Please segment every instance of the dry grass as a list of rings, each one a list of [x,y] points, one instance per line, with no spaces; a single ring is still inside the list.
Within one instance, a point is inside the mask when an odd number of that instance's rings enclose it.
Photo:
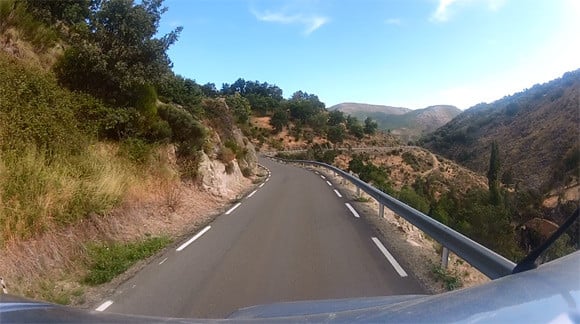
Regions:
[[[49,226],[40,234],[25,238],[11,237],[0,251],[0,274],[7,281],[9,293],[66,304],[80,304],[93,302],[100,297],[95,297],[93,292],[103,288],[88,288],[79,283],[86,274],[87,262],[87,250],[92,242],[132,242],[151,236],[167,236],[174,237],[190,233],[215,217],[215,211],[228,202],[230,197],[219,197],[200,189],[192,183],[184,183],[180,181],[170,153],[166,148],[159,149],[149,165],[140,173],[129,165],[115,164],[117,146],[110,144],[100,144],[91,148],[95,159],[90,165],[100,165],[101,175],[93,180],[92,190],[102,196],[122,196],[116,207],[101,215],[92,213],[77,222],[62,226]],[[65,199],[54,194],[37,199],[43,203],[38,206],[59,206],[56,202]],[[74,191],[74,185],[68,184],[62,194],[71,197],[70,191]],[[247,185],[236,188],[235,196],[247,189]],[[45,223],[50,225],[51,219],[47,218]]]

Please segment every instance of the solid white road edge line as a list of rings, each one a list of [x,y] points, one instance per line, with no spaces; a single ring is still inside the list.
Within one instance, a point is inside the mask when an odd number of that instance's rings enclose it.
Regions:
[[[231,213],[242,204],[240,203],[238,203],[235,205],[226,212],[225,215],[229,215]]]
[[[263,183],[258,187],[261,188],[263,187],[265,183]]]
[[[102,312],[107,309],[107,308],[113,304],[113,301],[109,300],[107,300],[97,308],[94,310],[101,312]]]
[[[167,257],[165,258],[160,262],[159,261],[159,265],[161,265],[166,261],[169,259]]]
[[[203,230],[198,233],[193,237],[189,240],[176,249],[177,252],[181,251],[200,237],[204,234],[209,230],[211,229],[211,226],[206,226]]]
[[[332,186],[332,183],[331,182],[327,180],[326,183],[330,186]]]
[[[342,196],[338,190],[334,189],[334,191],[339,198],[342,198]]]
[[[348,203],[345,203],[345,204],[347,207],[356,218],[360,218],[360,216],[356,210]]]
[[[394,268],[401,277],[407,277],[407,274],[400,265],[395,259],[389,252],[379,239],[375,237],[372,237],[372,240],[382,253],[384,255]]]
[[[247,198],[251,198],[257,191],[257,189],[255,190],[246,197]]]

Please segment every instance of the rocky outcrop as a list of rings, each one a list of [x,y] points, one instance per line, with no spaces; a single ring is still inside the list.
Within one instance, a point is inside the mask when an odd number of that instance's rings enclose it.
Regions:
[[[240,187],[247,185],[250,180],[244,177],[236,160],[230,162],[232,167],[226,167],[226,164],[218,160],[212,160],[203,151],[201,154],[198,171],[200,186],[205,190],[215,195],[220,197],[235,198],[236,193]]]

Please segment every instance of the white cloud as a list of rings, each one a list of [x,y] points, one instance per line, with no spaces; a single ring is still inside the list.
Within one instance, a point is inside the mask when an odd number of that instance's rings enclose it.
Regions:
[[[457,2],[460,0],[439,0],[439,2],[438,6],[436,10],[432,15],[431,18],[432,21],[444,22],[448,20],[450,15],[450,8],[452,4]]]
[[[299,24],[304,26],[304,34],[308,35],[315,31],[321,27],[325,24],[329,22],[328,18],[323,16],[315,15],[298,14],[290,15],[284,13],[278,12],[274,12],[266,11],[261,13],[254,10],[253,9],[252,13],[258,20],[268,22],[284,24]]]
[[[439,0],[438,5],[436,9],[431,16],[429,20],[436,22],[445,22],[449,20],[453,14],[457,11],[457,7],[461,5],[468,5],[477,4],[486,6],[488,10],[493,11],[497,11],[504,5],[507,0]]]
[[[397,26],[402,24],[402,20],[399,18],[390,18],[385,20],[385,23],[391,25],[397,25]]]

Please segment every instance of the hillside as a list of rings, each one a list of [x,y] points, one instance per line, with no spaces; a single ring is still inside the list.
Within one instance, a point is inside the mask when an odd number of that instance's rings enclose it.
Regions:
[[[421,135],[432,132],[452,119],[462,111],[453,106],[445,105],[439,105],[427,107],[422,109],[412,110],[407,108],[351,103],[343,103],[327,108],[330,110],[339,110],[363,120],[369,117],[373,119],[378,123],[379,129],[388,130],[394,135],[398,137],[405,142],[418,139]]]
[[[580,129],[580,69],[566,74],[563,77],[531,88],[488,104],[479,104],[463,112],[446,125],[421,140],[425,147],[444,156],[454,160],[480,173],[485,173],[488,167],[490,146],[493,141],[498,142],[502,166],[503,182],[509,184],[514,183],[521,187],[539,190],[544,193],[555,187],[573,182],[578,176],[578,164]]]
[[[380,105],[376,105],[361,103],[347,103],[335,104],[327,109],[331,111],[334,110],[339,110],[347,114],[353,114],[361,112],[366,112],[371,113],[376,112],[380,112],[391,115],[402,115],[407,113],[412,110],[408,108]]]

